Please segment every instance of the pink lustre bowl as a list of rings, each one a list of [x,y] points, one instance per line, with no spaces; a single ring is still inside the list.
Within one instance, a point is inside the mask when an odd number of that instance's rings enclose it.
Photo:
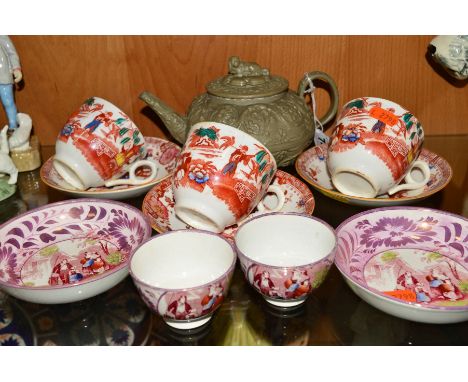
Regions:
[[[252,219],[240,226],[235,235],[235,244],[242,269],[247,280],[265,299],[269,303],[278,307],[287,308],[299,305],[304,302],[310,293],[321,285],[333,263],[336,247],[336,236],[333,228],[323,221],[308,215],[291,213],[269,213]]]
[[[113,287],[127,276],[130,256],[137,246],[150,237],[152,228],[143,214],[138,210],[126,204],[113,201],[92,199],[76,199],[51,204],[27,212],[12,219],[0,226],[0,288],[14,297],[30,302],[49,304],[68,303],[85,299],[101,293]]]
[[[426,208],[412,207],[390,207],[371,210],[355,215],[344,222],[337,228],[338,248],[335,263],[347,283],[356,294],[371,305],[387,313],[401,318],[424,323],[453,323],[468,320],[468,220],[463,217],[445,212]]]
[[[231,244],[221,236],[210,232],[195,230],[170,231],[152,238],[137,248],[130,260],[130,274],[144,302],[157,314],[161,316],[168,325],[177,329],[194,329],[207,323],[216,309],[220,306],[228,291],[231,278],[235,268],[236,258],[235,252]]]

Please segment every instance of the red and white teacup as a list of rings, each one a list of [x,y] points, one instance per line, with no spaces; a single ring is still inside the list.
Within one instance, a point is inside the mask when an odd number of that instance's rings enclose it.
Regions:
[[[258,141],[246,133],[231,126],[215,122],[201,122],[194,125],[189,132],[186,142],[179,157],[173,181],[173,185],[175,204],[175,212],[179,218],[194,228],[202,229],[214,232],[222,232],[226,227],[242,221],[261,201],[267,192],[275,193],[278,199],[278,204],[272,211],[280,210],[284,203],[284,195],[281,189],[269,185],[277,169],[276,161],[268,149]]]
[[[426,163],[417,159],[421,151],[424,138],[423,128],[414,115],[396,103],[380,98],[362,97],[348,102],[343,108],[328,149],[328,158],[327,163],[333,184],[341,193],[352,196],[372,198],[387,193],[391,195],[402,190],[414,190],[421,189],[430,179],[430,170]],[[418,180],[410,174],[419,170],[422,175]],[[398,184],[404,179],[406,183]]]
[[[157,176],[158,168],[154,161],[140,159],[146,156],[145,142],[143,136],[137,127],[128,116],[110,102],[98,97],[91,97],[80,106],[79,110],[72,115],[60,132],[56,142],[56,152],[53,163],[54,167],[64,180],[77,189],[84,190],[91,187],[112,186],[124,184],[137,185],[151,181]],[[135,175],[136,169],[144,165],[151,169],[150,175],[142,180]],[[126,172],[130,173],[128,179],[120,179]]]

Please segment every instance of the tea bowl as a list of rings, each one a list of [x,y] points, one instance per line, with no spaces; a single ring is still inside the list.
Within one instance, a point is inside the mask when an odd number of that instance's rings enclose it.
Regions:
[[[322,284],[334,259],[337,239],[333,228],[323,221],[310,215],[291,213],[268,213],[254,218],[241,225],[235,235],[234,239],[241,267],[249,284],[262,295],[268,303],[285,308],[294,307],[304,302],[310,293]]]
[[[128,264],[131,252],[151,235],[151,227],[145,216],[135,208],[123,203],[99,199],[75,199],[49,204],[29,211],[15,217],[0,226],[0,288],[16,298],[35,303],[48,304],[69,303],[90,298],[111,288],[124,279],[128,273]]]
[[[236,260],[236,255],[231,243],[221,236],[210,232],[192,229],[167,232],[154,237],[139,246],[133,254],[130,261],[130,274],[143,300],[153,312],[161,316],[168,325],[177,329],[194,329],[207,323],[211,318],[213,313],[221,304],[228,291],[231,278],[234,271]]]

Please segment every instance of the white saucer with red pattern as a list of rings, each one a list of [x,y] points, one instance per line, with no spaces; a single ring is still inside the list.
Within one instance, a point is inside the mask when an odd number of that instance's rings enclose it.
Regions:
[[[448,162],[440,156],[426,149],[422,149],[419,159],[427,163],[430,170],[430,177],[429,181],[423,189],[411,191],[402,191],[390,196],[384,195],[374,198],[370,198],[358,197],[346,195],[338,191],[333,187],[327,165],[327,145],[323,144],[311,148],[302,153],[297,159],[295,165],[298,174],[308,183],[317,190],[326,196],[341,202],[353,205],[368,207],[380,207],[409,204],[420,201],[432,195],[446,187],[450,181],[452,176],[452,170]],[[417,172],[413,177],[418,180]]]
[[[143,201],[142,210],[145,215],[149,218],[153,229],[160,233],[173,230],[187,229],[191,228],[176,216],[174,208],[174,200],[172,186],[172,178],[168,177],[150,190]],[[285,202],[280,212],[291,212],[302,213],[312,215],[315,205],[315,201],[312,193],[306,185],[298,179],[290,174],[280,170],[278,170],[271,184],[277,185],[284,190]],[[269,213],[268,208],[274,208],[277,202],[277,197],[273,194],[267,194],[263,200],[264,204],[267,209],[264,213]],[[239,226],[235,225],[225,229],[222,235],[228,239],[232,239]],[[260,214],[254,210],[249,217],[257,216]]]

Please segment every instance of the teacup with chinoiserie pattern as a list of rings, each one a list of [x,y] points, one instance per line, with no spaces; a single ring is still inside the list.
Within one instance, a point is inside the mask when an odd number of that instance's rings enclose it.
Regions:
[[[77,112],[71,115],[59,134],[55,146],[56,151],[53,161],[54,168],[67,183],[78,190],[85,190],[92,187],[111,187],[124,184],[139,185],[150,181],[156,178],[159,168],[155,161],[140,159],[146,156],[145,140],[138,128],[127,115],[110,102],[97,97],[91,97],[82,104]],[[136,170],[142,166],[147,167],[152,171],[146,178],[139,178],[136,174]],[[129,176],[125,179],[118,179],[128,172]]]
[[[183,221],[194,228],[206,230],[218,233],[223,232],[225,228],[241,221],[247,217],[253,209],[257,207],[267,192],[275,193],[279,203],[275,206],[274,211],[280,210],[284,203],[284,193],[279,187],[270,184],[277,170],[276,162],[273,156],[265,146],[248,134],[231,126],[215,122],[201,122],[194,125],[190,131],[186,142],[179,158],[173,181],[173,187],[176,215]]]
[[[419,190],[430,180],[430,171],[428,165],[423,161],[418,160],[422,147],[424,136],[423,128],[418,120],[413,114],[394,102],[379,98],[363,97],[348,102],[342,110],[329,146],[327,163],[333,184],[342,194],[351,196],[371,198],[384,194],[392,195],[403,190]],[[416,169],[421,173],[422,177],[413,177]],[[404,179],[404,183],[398,184]]]

